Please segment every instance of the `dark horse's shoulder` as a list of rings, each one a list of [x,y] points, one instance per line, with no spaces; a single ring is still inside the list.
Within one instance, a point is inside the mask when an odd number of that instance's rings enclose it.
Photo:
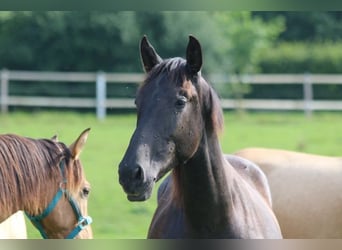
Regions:
[[[224,155],[225,158],[242,177],[263,196],[268,203],[272,206],[272,201],[270,189],[266,175],[264,173],[259,166],[252,162],[244,158],[234,155]]]

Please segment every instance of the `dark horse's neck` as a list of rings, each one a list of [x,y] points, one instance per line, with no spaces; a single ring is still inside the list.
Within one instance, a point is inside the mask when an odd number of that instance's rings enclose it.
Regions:
[[[207,235],[211,233],[215,234],[215,231],[227,230],[226,223],[229,219],[230,209],[229,197],[231,197],[231,190],[229,180],[232,171],[231,167],[227,167],[228,162],[225,162],[218,140],[216,133],[205,133],[202,138],[202,141],[197,151],[191,159],[187,161],[185,165],[179,167],[176,171],[178,176],[176,181],[181,199],[180,202],[183,207],[187,219],[194,231],[195,236]]]

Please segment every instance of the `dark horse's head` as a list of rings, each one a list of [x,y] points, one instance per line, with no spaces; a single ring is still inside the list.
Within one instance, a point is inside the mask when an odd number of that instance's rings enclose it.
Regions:
[[[218,102],[216,94],[201,76],[200,72],[202,65],[202,53],[200,44],[196,38],[190,35],[186,53],[186,60],[179,58],[174,58],[162,60],[145,37],[141,40],[140,49],[142,62],[147,76],[136,97],[137,117],[137,125],[127,150],[119,166],[119,180],[130,201],[143,201],[150,197],[154,184],[158,180],[174,167],[182,165],[194,155],[200,143],[204,128],[214,130],[221,125],[222,117]]]

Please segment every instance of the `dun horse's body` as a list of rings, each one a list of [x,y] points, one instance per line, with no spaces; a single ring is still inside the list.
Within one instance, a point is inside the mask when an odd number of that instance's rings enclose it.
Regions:
[[[12,215],[0,224],[0,239],[26,239],[27,237],[27,232],[24,214],[22,211],[18,211]]]
[[[246,158],[254,162],[262,168],[268,178],[271,190],[273,201],[273,208],[279,222],[284,238],[342,238],[342,158],[338,157],[330,157],[275,149],[257,148],[248,148],[236,152],[236,155]]]
[[[200,44],[194,37],[190,36],[186,60],[179,58],[162,60],[144,36],[141,42],[141,56],[147,76],[136,97],[136,102],[138,114],[137,121],[137,127],[132,137],[125,155],[119,167],[119,180],[130,201],[142,201],[148,199],[155,183],[172,169],[172,173],[159,188],[158,205],[151,223],[148,238],[281,238],[279,226],[271,208],[267,181],[260,170],[253,164],[234,156],[226,160],[221,151],[218,139],[218,133],[222,127],[222,111],[219,105],[218,97],[209,84],[201,77],[202,55]]]
[[[0,222],[2,222],[17,211],[23,210],[40,232],[44,238],[91,238],[92,234],[90,226],[86,226],[92,221],[87,215],[87,198],[89,191],[89,184],[85,178],[84,171],[79,159],[79,155],[86,140],[88,135],[89,129],[84,131],[74,143],[69,147],[55,139],[32,139],[10,134],[4,135],[0,135]]]

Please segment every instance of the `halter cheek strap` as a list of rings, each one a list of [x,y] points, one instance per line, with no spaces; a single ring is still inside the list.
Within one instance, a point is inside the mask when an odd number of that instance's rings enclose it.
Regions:
[[[92,223],[92,218],[89,216],[82,216],[81,212],[75,200],[71,197],[69,193],[65,190],[65,193],[69,201],[69,202],[73,209],[75,213],[78,220],[78,221],[75,228],[72,230],[66,238],[67,239],[72,239],[76,237],[80,231],[82,231],[84,228]]]
[[[60,188],[52,200],[44,211],[40,214],[36,216],[29,215],[25,210],[25,213],[30,220],[36,227],[37,228],[44,239],[48,238],[46,233],[45,232],[41,223],[42,220],[50,214],[57,204],[59,200],[60,200],[64,193],[64,191]]]
[[[75,200],[71,196],[67,190],[61,187],[59,187],[58,191],[46,208],[42,213],[36,216],[29,215],[25,210],[25,213],[27,216],[39,231],[41,235],[46,240],[48,237],[41,223],[42,220],[49,215],[56,206],[59,201],[64,194],[66,196],[76,216],[78,222],[73,230],[66,237],[66,239],[72,239],[76,237],[81,230],[82,230],[87,226],[92,223],[92,218],[89,216],[82,216],[81,212]],[[65,172],[64,167],[64,161],[60,162],[60,167],[63,177],[63,181],[61,185],[66,183],[64,172]]]

